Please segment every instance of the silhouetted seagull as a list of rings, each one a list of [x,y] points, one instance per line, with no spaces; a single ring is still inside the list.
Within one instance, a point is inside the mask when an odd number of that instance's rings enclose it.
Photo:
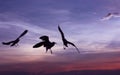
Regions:
[[[14,46],[17,44],[19,43],[17,42],[19,42],[21,37],[25,35],[28,31],[29,30],[25,30],[18,38],[12,41],[8,42],[2,42],[3,45],[7,45]]]
[[[112,13],[109,13],[104,17],[100,20],[108,20],[114,17],[120,17],[120,14],[116,12]]]
[[[66,39],[63,32],[62,31],[59,25],[58,24],[58,29],[61,34],[62,39],[63,43],[63,46],[66,46],[63,48],[66,49],[65,47],[68,47],[68,43],[69,44],[75,47],[78,52],[79,53],[80,53],[79,49],[74,45],[76,44],[74,44],[71,42],[70,42],[67,40]]]
[[[49,37],[45,35],[46,36],[42,36],[39,38],[43,41],[41,42],[40,42],[34,45],[33,48],[37,48],[42,46],[46,47],[46,54],[49,49],[51,51],[51,55],[53,53],[51,49],[56,43],[55,42],[51,42],[49,41]]]

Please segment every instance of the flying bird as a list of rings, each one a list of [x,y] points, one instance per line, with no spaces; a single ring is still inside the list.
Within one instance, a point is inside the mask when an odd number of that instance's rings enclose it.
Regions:
[[[43,46],[46,48],[46,54],[49,49],[51,51],[51,55],[53,53],[51,49],[56,43],[55,42],[51,42],[49,41],[49,37],[45,35],[43,36],[42,36],[39,38],[43,41],[41,42],[40,42],[34,45],[33,48],[37,48]]]
[[[3,45],[7,45],[14,46],[19,44],[17,43],[21,40],[19,39],[24,36],[28,31],[29,30],[25,30],[18,38],[12,41],[6,42],[2,42]]]
[[[112,13],[109,13],[104,17],[101,19],[102,21],[112,19],[110,18],[116,17],[114,18],[120,17],[120,14],[116,12]]]
[[[77,48],[75,44],[67,40],[66,39],[63,32],[62,31],[59,25],[58,24],[58,29],[61,35],[63,43],[64,49],[67,49],[64,47],[68,47],[68,43],[69,44],[75,47],[79,54],[80,52],[78,48]]]

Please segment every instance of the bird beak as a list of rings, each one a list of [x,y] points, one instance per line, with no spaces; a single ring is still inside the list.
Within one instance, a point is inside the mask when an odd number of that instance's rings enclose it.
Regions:
[[[56,41],[55,44],[57,44]]]

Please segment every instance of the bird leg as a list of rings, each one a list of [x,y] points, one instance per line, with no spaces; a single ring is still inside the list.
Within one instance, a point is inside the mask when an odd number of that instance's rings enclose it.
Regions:
[[[65,51],[66,48],[63,44],[63,48]]]
[[[47,54],[47,49],[46,52]]]
[[[17,46],[15,47],[19,46],[18,42],[15,46]]]
[[[51,49],[50,48],[51,54],[53,53]]]
[[[46,49],[46,54],[48,50],[49,49]]]
[[[79,53],[80,53],[79,49],[76,47],[75,47],[78,52]]]

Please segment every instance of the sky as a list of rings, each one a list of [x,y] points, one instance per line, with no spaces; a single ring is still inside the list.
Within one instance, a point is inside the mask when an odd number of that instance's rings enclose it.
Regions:
[[[43,64],[42,62],[47,63],[43,66],[47,72],[48,70],[49,69],[45,66],[51,65],[60,70],[62,66],[62,71],[71,70],[76,70],[97,69],[120,69],[119,63],[120,41],[119,36],[120,38],[120,31],[119,27],[120,19],[119,17],[114,17],[107,20],[100,20],[109,13],[113,13],[115,12],[120,13],[120,4],[119,6],[120,1],[118,0],[0,0],[0,42],[5,42],[13,40],[17,38],[23,31],[27,29],[29,31],[20,41],[18,46],[16,47],[11,47],[0,44],[0,65],[4,65],[5,67],[9,64],[27,63],[34,62],[38,63]],[[31,47],[42,40],[38,38],[43,35],[48,35],[50,39],[50,41],[53,41],[57,43],[52,49],[54,54],[50,54],[50,52],[45,53],[45,49],[46,48],[42,47],[35,49]],[[79,49],[80,50],[80,54],[78,54],[74,47],[70,46],[65,50],[63,48],[61,37],[61,36],[57,28],[59,24],[64,33],[66,38],[70,41],[74,43]]]

